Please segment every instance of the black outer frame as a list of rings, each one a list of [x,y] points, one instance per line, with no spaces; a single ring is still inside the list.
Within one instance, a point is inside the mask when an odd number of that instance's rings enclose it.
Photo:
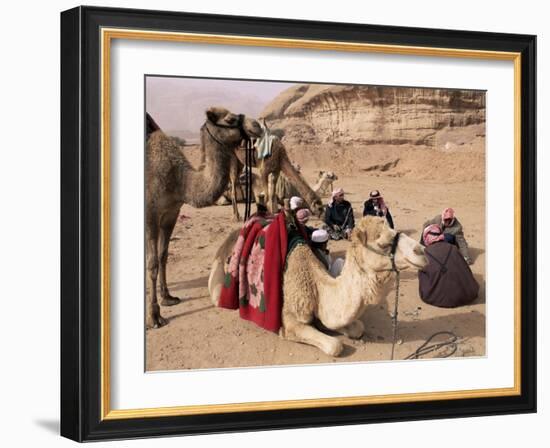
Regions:
[[[61,435],[79,441],[290,428],[519,413],[536,412],[536,82],[536,36],[524,35],[278,19],[90,7],[78,7],[61,13],[61,418]],[[517,396],[301,409],[100,421],[100,307],[101,303],[100,264],[101,260],[100,245],[101,205],[100,200],[100,106],[101,96],[100,73],[100,27],[105,27],[265,37],[322,40],[516,52],[521,52],[521,200],[522,204],[521,229],[521,395]]]

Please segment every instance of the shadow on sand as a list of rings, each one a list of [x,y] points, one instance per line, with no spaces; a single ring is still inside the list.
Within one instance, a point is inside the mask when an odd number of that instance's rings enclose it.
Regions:
[[[208,286],[208,280],[209,276],[204,276],[193,279],[175,282],[170,283],[168,286],[171,289],[178,290],[185,289],[200,288]]]
[[[186,311],[176,314],[167,317],[169,321],[170,321],[183,317],[188,316],[214,308],[214,304],[210,304],[210,305]],[[204,295],[203,297],[200,298],[204,298]]]
[[[460,313],[410,321],[399,321],[399,337],[408,342],[415,341],[423,341],[436,332],[445,331],[452,331],[460,338],[485,337],[485,316],[477,311],[473,310]],[[374,339],[378,342],[391,344],[393,332],[391,319],[387,304],[369,305],[362,319],[367,333],[361,339],[366,342]],[[422,307],[429,307],[432,305],[423,304]]]

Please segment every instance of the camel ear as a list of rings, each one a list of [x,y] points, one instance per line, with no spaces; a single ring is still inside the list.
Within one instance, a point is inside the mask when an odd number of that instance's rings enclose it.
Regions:
[[[353,236],[364,246],[366,246],[368,238],[367,235],[367,229],[361,226],[357,226],[353,231]]]
[[[319,171],[319,176],[322,176],[324,173],[324,171]]]

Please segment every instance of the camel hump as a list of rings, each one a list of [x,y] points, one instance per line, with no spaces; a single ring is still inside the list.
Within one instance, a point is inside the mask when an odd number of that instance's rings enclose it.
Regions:
[[[146,138],[149,139],[150,135],[151,134],[156,131],[160,130],[160,127],[151,116],[149,113],[146,113]]]

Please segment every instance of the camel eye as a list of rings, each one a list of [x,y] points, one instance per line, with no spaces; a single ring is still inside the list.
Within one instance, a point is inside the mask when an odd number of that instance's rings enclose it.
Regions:
[[[225,120],[227,124],[232,125],[236,124],[237,122],[237,118],[233,116],[226,116]]]

